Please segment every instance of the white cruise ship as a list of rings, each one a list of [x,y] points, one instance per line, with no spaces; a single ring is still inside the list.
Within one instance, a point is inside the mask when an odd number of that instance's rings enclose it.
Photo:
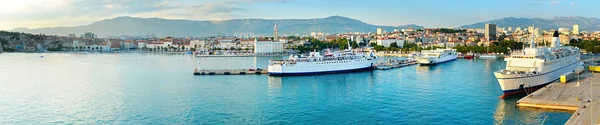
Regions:
[[[457,59],[458,55],[455,49],[437,49],[435,50],[426,50],[421,52],[421,55],[420,55],[416,57],[417,61],[421,64],[427,64],[425,65],[431,64],[435,64],[449,61]]]
[[[327,53],[323,56],[321,56],[320,52],[312,52],[306,57],[299,57],[291,55],[289,59],[285,60],[270,60],[268,68],[269,75],[312,75],[317,74],[336,73],[340,73],[358,71],[371,70],[374,68],[373,65],[376,61],[378,57],[372,52],[369,53],[369,55],[357,54],[350,49],[342,52]]]
[[[511,95],[528,91],[533,91],[560,78],[560,75],[567,73],[572,72],[577,68],[579,63],[578,59],[579,53],[579,49],[575,47],[565,46],[561,47],[557,31],[555,31],[552,40],[551,47],[535,47],[533,36],[530,45],[533,45],[529,48],[525,48],[522,53],[513,53],[509,58],[505,58],[507,68],[493,73],[497,79],[504,94],[500,97],[505,97]]]

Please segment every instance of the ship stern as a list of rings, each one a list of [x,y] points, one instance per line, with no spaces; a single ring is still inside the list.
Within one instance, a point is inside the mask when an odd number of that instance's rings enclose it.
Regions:
[[[283,73],[283,66],[281,65],[272,64],[268,66],[268,74],[271,75],[282,75]]]
[[[434,64],[435,62],[433,58],[417,58],[418,63],[423,64]]]

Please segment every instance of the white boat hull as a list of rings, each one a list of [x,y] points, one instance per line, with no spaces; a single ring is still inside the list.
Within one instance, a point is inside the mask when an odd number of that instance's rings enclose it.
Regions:
[[[317,74],[338,73],[351,72],[369,70],[373,69],[374,60],[368,60],[343,60],[339,61],[337,60],[331,61],[299,62],[295,64],[271,65],[267,68],[270,75],[312,75]]]
[[[545,85],[555,81],[559,79],[561,75],[569,72],[573,72],[578,66],[578,62],[574,62],[576,63],[568,64],[564,67],[562,67],[553,71],[548,72],[534,75],[527,76],[527,74],[515,75],[517,74],[507,75],[497,72],[493,73],[496,77],[502,90],[505,94],[505,95],[509,94],[513,94],[522,92],[523,90],[542,87]]]
[[[424,64],[428,65],[440,63],[450,61],[457,59],[457,56],[455,55],[453,56],[447,56],[439,58],[431,57],[421,57],[417,58],[417,60],[420,64]]]

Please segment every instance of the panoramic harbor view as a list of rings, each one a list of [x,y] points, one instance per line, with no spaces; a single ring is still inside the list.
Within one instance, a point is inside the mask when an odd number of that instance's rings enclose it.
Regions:
[[[3,1],[0,8],[0,124],[233,124],[399,124],[403,125],[438,124],[477,124],[512,125],[516,124],[555,125],[600,125],[600,20],[594,5],[600,5],[600,1],[568,0],[449,1],[431,0],[416,1],[264,0],[122,0],[21,0],[17,1]]]

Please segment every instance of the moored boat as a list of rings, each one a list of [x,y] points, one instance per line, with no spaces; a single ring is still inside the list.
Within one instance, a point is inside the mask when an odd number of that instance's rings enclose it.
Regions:
[[[350,48],[347,50],[336,52],[327,52],[322,56],[320,52],[312,52],[307,56],[298,56],[290,55],[289,59],[283,60],[270,60],[269,62],[268,69],[269,75],[281,76],[286,75],[307,75],[350,72],[370,70],[374,69],[374,64],[378,58],[373,52],[369,52],[368,55],[356,53]]]
[[[450,61],[457,59],[458,55],[454,49],[437,49],[435,50],[427,50],[422,52],[422,54],[416,57],[417,60],[420,64],[429,65],[445,62]]]
[[[468,53],[463,57],[466,59],[471,59],[475,57],[473,53],[470,52]]]
[[[559,79],[560,75],[574,71],[579,66],[579,62],[577,59],[579,55],[579,49],[575,47],[565,46],[560,46],[560,42],[558,36],[558,32],[554,32],[553,42],[551,47],[535,47],[534,41],[532,39],[530,48],[526,48],[522,53],[513,53],[509,58],[505,58],[507,68],[493,73],[497,79],[504,94],[500,97],[504,97],[520,93],[533,91],[542,87]]]

